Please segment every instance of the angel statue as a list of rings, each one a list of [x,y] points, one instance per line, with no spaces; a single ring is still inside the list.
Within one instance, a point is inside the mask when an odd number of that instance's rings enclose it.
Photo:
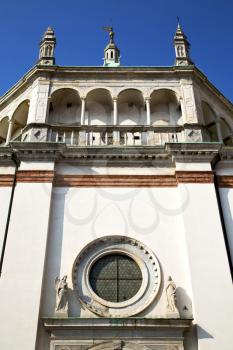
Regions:
[[[172,280],[171,276],[169,276],[168,281],[167,287],[166,287],[167,305],[167,309],[169,313],[172,313],[179,314],[178,310],[176,306],[176,285],[174,281]]]
[[[67,299],[68,285],[66,279],[67,281],[67,277],[66,275],[61,279],[58,277],[57,276],[55,280],[56,298],[56,303],[55,312],[62,312],[67,313]]]

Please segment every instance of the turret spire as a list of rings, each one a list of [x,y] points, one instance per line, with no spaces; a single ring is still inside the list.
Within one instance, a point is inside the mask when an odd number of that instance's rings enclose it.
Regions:
[[[56,44],[56,39],[54,31],[51,27],[48,27],[41,40],[40,45],[39,59],[38,64],[45,65],[54,65],[55,63],[54,51]]]
[[[193,63],[189,55],[190,45],[188,41],[186,36],[182,30],[182,29],[179,22],[179,18],[176,19],[178,19],[178,23],[176,32],[174,38],[174,43],[176,58],[175,65],[192,65]]]
[[[113,67],[119,66],[120,64],[120,51],[117,47],[114,42],[114,37],[115,33],[113,31],[113,27],[104,27],[103,29],[108,32],[109,32],[109,43],[106,47],[104,51],[104,66]]]

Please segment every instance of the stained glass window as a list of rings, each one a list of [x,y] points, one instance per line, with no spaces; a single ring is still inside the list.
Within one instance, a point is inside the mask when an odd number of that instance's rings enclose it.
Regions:
[[[104,256],[95,262],[92,267],[90,273],[90,283],[92,288],[97,295],[103,299],[107,301],[116,302],[122,302],[127,300],[133,297],[137,293],[141,286],[142,280],[142,274],[140,269],[137,263],[133,259],[126,255],[122,254],[110,254]]]

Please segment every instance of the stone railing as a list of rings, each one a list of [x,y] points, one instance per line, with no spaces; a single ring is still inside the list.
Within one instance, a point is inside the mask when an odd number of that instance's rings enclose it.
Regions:
[[[54,142],[63,142],[69,145],[84,146],[108,146],[115,145],[124,146],[147,145],[160,145],[166,142],[183,142],[183,126],[177,126],[156,127],[140,126],[75,126],[77,127],[69,126],[52,126],[48,128],[47,141]]]
[[[141,125],[133,126],[115,126],[111,125],[105,126],[77,125],[57,125],[39,124],[33,123],[26,126],[21,133],[14,141],[28,142],[58,142],[73,146],[142,146],[140,145],[151,146],[162,145],[166,143],[183,142],[202,142],[203,140],[201,127],[197,125],[191,125],[189,124],[177,126],[145,126]]]

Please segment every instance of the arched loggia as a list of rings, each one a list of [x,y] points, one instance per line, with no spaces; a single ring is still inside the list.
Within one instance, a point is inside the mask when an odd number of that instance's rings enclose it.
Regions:
[[[25,126],[26,126],[28,117],[29,107],[30,101],[28,100],[24,100],[16,109],[14,113],[10,122],[12,123],[11,137],[9,138],[12,140],[16,139],[21,133]]]
[[[221,135],[222,141],[225,145],[229,146],[233,146],[233,131],[230,127],[227,121],[222,117],[221,117],[219,121],[220,125]]]
[[[4,145],[6,143],[8,131],[9,125],[9,118],[7,117],[5,117],[0,120],[0,145]]]
[[[80,125],[81,113],[81,100],[79,95],[77,91],[73,89],[69,88],[64,88],[57,90],[52,94],[50,99],[49,106],[48,123],[54,125]]]
[[[151,116],[151,123],[153,126],[166,125],[176,125],[182,123],[181,112],[181,107],[179,102],[177,99],[176,95],[172,90],[164,89],[152,91],[150,104]]]
[[[205,132],[205,136],[204,134],[205,141],[216,142],[221,141],[219,138],[217,127],[217,117],[214,111],[211,106],[207,103],[203,101],[202,102],[202,109],[204,126]]]
[[[92,90],[87,94],[86,99],[86,112],[89,126],[90,125],[108,125],[113,124],[113,104],[110,92],[106,89],[102,88]]]
[[[134,89],[126,89],[128,90],[123,90],[118,96],[118,121],[119,125],[142,125],[146,124],[146,117],[145,104],[143,96],[141,91]]]

